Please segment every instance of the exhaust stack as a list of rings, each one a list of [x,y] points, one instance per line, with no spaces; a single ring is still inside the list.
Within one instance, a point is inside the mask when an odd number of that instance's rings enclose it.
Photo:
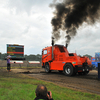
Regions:
[[[52,61],[54,58],[53,50],[54,42],[54,37],[52,37]]]
[[[54,37],[52,37],[52,47],[54,44]]]
[[[66,42],[66,47],[67,49],[68,45]]]

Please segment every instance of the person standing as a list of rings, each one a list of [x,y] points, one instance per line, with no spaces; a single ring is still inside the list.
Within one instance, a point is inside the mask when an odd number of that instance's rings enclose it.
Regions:
[[[11,56],[9,56],[11,55],[7,56],[7,71],[11,71],[10,68],[11,70],[10,65],[10,60]]]

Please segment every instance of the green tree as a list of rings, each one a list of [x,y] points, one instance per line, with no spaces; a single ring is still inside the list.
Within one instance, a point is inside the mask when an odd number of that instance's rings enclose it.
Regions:
[[[90,60],[92,56],[87,54],[83,55],[84,56],[89,57]]]

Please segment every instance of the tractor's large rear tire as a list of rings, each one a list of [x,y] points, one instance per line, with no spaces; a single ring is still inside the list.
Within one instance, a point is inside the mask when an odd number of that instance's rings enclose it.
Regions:
[[[47,73],[51,72],[50,69],[49,64],[47,62],[45,65],[45,72]]]
[[[72,76],[74,74],[74,70],[72,65],[70,64],[65,64],[63,71],[65,75],[70,76]]]

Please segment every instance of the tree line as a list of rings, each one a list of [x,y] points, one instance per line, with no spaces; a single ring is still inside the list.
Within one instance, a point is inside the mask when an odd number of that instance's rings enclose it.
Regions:
[[[37,55],[31,54],[29,55],[24,55],[25,60],[30,61],[41,61],[42,55],[38,54]],[[5,60],[6,56],[7,58],[7,53],[2,54],[1,52],[0,54],[0,58],[1,60]],[[86,56],[89,57],[90,60],[92,56],[87,54],[82,56]]]
[[[30,61],[41,61],[42,55],[38,54],[37,55],[31,54],[29,55],[24,55],[25,60]],[[2,53],[4,54],[0,53],[0,58],[1,60],[5,60],[6,56],[7,58],[7,53]]]

